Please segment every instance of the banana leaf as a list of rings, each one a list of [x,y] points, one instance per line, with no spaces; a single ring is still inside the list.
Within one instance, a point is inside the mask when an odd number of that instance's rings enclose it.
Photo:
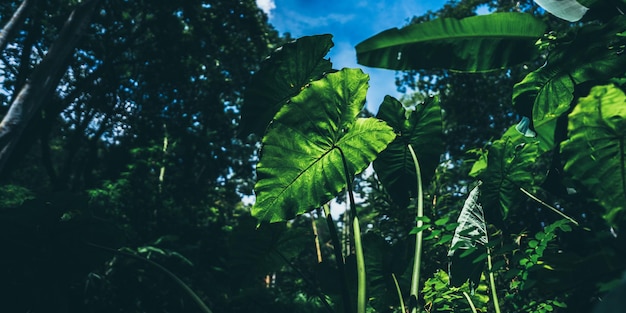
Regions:
[[[544,34],[546,26],[542,21],[528,14],[518,13],[496,13],[492,14],[470,17],[462,19],[444,18],[407,26],[401,29],[395,28],[389,29],[367,39],[356,46],[358,63],[367,66],[399,70],[422,69],[447,69],[464,72],[483,72],[501,69],[532,60],[536,55],[535,42]]]

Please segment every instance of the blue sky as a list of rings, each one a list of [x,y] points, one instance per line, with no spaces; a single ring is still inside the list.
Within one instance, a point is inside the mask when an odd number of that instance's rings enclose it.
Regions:
[[[295,39],[302,36],[328,33],[332,34],[335,45],[331,50],[329,56],[334,68],[340,69],[344,67],[360,68],[366,73],[370,75],[370,85],[367,98],[367,108],[375,114],[386,93],[399,98],[395,83],[395,72],[391,70],[376,69],[364,67],[357,64],[354,46],[360,42],[384,30],[394,27],[400,28],[407,24],[411,17],[421,15],[430,10],[437,10],[445,4],[447,0],[381,0],[377,1],[357,0],[257,0],[257,4],[268,14],[270,23],[281,33],[289,32]]]

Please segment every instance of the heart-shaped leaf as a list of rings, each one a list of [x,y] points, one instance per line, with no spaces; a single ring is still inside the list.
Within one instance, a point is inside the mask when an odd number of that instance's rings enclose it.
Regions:
[[[541,182],[544,177],[536,174],[534,168],[540,154],[539,145],[536,139],[524,137],[513,126],[498,140],[494,141],[487,151],[475,163],[470,175],[482,180],[482,204],[495,209],[500,208],[500,218],[506,218],[510,209],[516,207],[523,196],[520,187],[527,189]]]
[[[346,185],[346,180],[342,156],[342,151],[347,165],[347,172],[352,175],[364,170],[395,137],[392,128],[382,121],[374,118],[356,118],[364,106],[369,77],[359,69],[344,69],[338,72],[326,75],[323,79],[313,82],[278,112],[266,135],[263,139],[263,147],[257,170],[258,181],[255,188],[257,198],[251,212],[258,220],[273,222],[287,220],[318,207],[335,197]]]
[[[381,182],[394,201],[401,206],[407,206],[411,196],[415,196],[416,188],[416,178],[415,167],[408,147],[409,143],[416,152],[420,166],[423,184],[427,184],[432,177],[435,169],[438,164],[443,148],[441,109],[437,98],[431,99],[425,103],[416,105],[409,110],[405,109],[399,101],[390,96],[386,96],[378,111],[377,117],[385,121],[395,130],[397,137],[379,156],[373,164],[375,170]]]
[[[522,81],[514,86],[513,95],[513,103],[520,112],[529,111],[532,107],[532,117],[537,135],[548,140],[543,142],[552,142],[552,149],[554,145],[554,120],[570,109],[574,96],[575,86],[586,82],[607,80],[616,75],[623,74],[626,66],[626,56],[623,52],[626,45],[626,37],[619,35],[626,30],[626,17],[618,17],[604,25],[590,25],[580,30],[572,41],[558,43],[554,50],[549,55],[546,64],[537,70],[528,74]]]
[[[622,90],[612,85],[593,87],[589,96],[581,98],[576,106],[569,116],[568,131],[569,139],[561,143],[562,156],[566,160],[564,169],[597,196],[599,203],[605,207],[605,219],[613,226],[623,216],[626,205],[626,108],[626,96]]]
[[[367,66],[399,70],[420,69],[447,69],[466,72],[482,72],[500,69],[531,60],[536,56],[535,41],[544,34],[546,26],[542,21],[528,14],[518,13],[496,13],[492,14],[470,17],[462,19],[444,18],[422,23],[409,25],[401,29],[389,29],[367,39],[356,46],[358,63]]]
[[[251,133],[255,133],[260,136],[264,134],[266,128],[274,116],[285,103],[292,97],[298,94],[306,84],[319,79],[326,73],[331,72],[332,63],[324,57],[333,45],[332,35],[327,35],[306,36],[280,47],[263,62],[260,69],[254,75],[251,83],[245,93],[240,125],[241,129],[240,135],[245,136]]]

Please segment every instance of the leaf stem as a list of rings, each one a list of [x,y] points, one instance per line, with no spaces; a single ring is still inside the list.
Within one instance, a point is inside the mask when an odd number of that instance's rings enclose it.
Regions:
[[[406,309],[404,302],[403,296],[397,279],[394,273],[392,273],[392,278],[394,282],[399,299],[401,310],[401,312],[407,312]]]
[[[339,274],[342,279],[342,286],[341,291],[343,302],[344,308],[344,312],[348,313],[352,313],[352,309],[348,281],[348,277],[345,268],[344,258],[341,249],[341,244],[339,239],[337,230],[330,211],[329,205],[325,204],[323,207],[329,231],[333,245],[333,249]]]
[[[422,230],[416,233],[415,246],[415,251],[414,262],[410,292],[410,297],[411,301],[409,303],[411,313],[416,313],[419,299],[419,289],[421,260],[423,240],[423,235]],[[424,205],[423,202],[423,196],[421,172],[418,160],[414,150],[409,143],[408,148],[411,154],[414,163],[417,180],[417,227],[419,228],[423,226],[423,220],[422,218],[424,214],[423,209]]]
[[[366,275],[364,258],[359,221],[357,216],[356,207],[354,196],[352,189],[352,180],[344,153],[340,147],[336,147],[340,153],[342,159],[346,181],[346,187],[349,195],[350,205],[350,215],[352,222],[357,268],[357,313],[365,313],[367,300],[366,295]]]
[[[577,226],[580,226],[578,222],[572,218],[563,213],[557,209],[551,206],[532,194],[523,188],[520,187],[520,190],[526,195],[533,200],[534,200],[564,218],[568,220]]]
[[[473,313],[477,313],[476,307],[475,306],[471,299],[467,293],[468,292],[463,291],[463,294],[468,302]]]
[[[490,285],[495,312],[496,313],[500,313],[500,309],[495,282],[495,276],[493,271],[490,248],[487,248],[487,257],[488,269]]]

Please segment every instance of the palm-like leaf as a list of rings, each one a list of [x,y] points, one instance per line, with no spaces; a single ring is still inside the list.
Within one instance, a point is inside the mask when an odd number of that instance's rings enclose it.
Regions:
[[[250,85],[245,94],[245,99],[242,110],[241,135],[245,136],[252,132],[262,136],[273,117],[288,100],[299,93],[306,84],[319,79],[326,73],[331,72],[332,63],[324,57],[333,45],[332,35],[322,35],[302,37],[295,41],[284,45],[278,49],[262,63],[261,68],[253,77]]]
[[[562,154],[566,161],[564,169],[596,195],[600,203],[604,206],[606,211],[605,217],[611,225],[617,222],[626,207],[626,120],[626,96],[623,91],[612,85],[593,87],[590,95],[580,99],[577,105],[569,116],[568,133],[570,138],[561,144]]]
[[[481,72],[499,69],[531,60],[535,55],[534,45],[538,38],[543,35],[546,28],[544,23],[528,14],[516,13],[494,13],[494,14],[471,17],[459,20],[451,18],[439,19],[423,23],[410,25],[401,29],[394,28],[382,32],[356,45],[358,63],[367,66],[400,70],[441,68],[467,72]]]
[[[402,206],[407,205],[411,195],[415,196],[416,186],[416,178],[415,167],[407,145],[411,144],[416,152],[420,165],[423,183],[427,183],[433,175],[443,149],[441,111],[438,100],[434,98],[421,105],[416,105],[414,111],[407,111],[400,102],[392,97],[387,96],[380,107],[377,117],[385,121],[395,130],[398,135],[394,141],[382,152],[373,164],[375,170],[380,180],[395,202]]]
[[[536,139],[524,137],[515,128],[511,127],[500,139],[495,141],[489,149],[475,164],[470,175],[477,177],[483,181],[482,188],[482,203],[490,207],[499,208],[501,214],[498,218],[506,218],[510,209],[517,207],[523,195],[519,188],[529,189],[540,182],[545,177],[535,174],[535,165],[540,154],[539,145]]]
[[[258,182],[254,188],[258,199],[252,209],[252,214],[260,220],[273,222],[286,220],[313,209],[332,199],[346,184],[346,180],[341,152],[345,154],[348,170],[351,176],[365,169],[376,157],[395,137],[392,128],[382,121],[372,118],[355,118],[364,106],[369,77],[360,70],[352,69],[344,69],[312,83],[278,112],[263,141],[263,146],[260,161],[257,167]]]

